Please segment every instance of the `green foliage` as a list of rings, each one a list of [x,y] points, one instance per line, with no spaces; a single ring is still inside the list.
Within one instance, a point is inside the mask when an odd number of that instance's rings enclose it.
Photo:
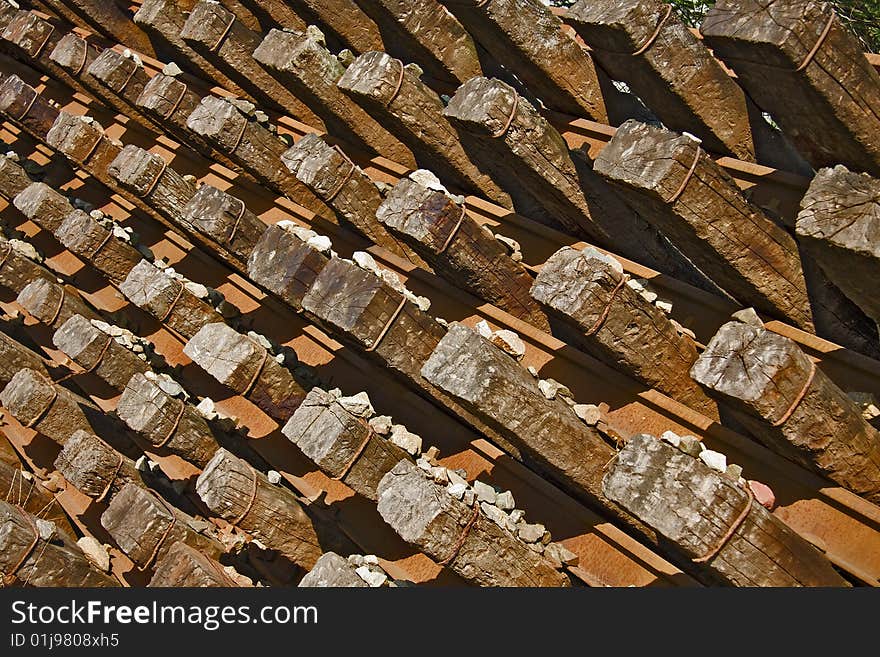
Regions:
[[[880,52],[880,0],[832,0],[831,3],[840,17],[860,40],[866,50],[873,52]],[[714,0],[671,0],[679,16],[691,26],[698,27],[710,6],[714,4]]]

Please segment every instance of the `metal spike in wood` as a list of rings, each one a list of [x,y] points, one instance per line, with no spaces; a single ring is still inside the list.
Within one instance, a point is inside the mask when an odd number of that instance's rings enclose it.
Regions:
[[[282,155],[287,149],[287,145],[260,123],[250,120],[229,100],[210,95],[204,97],[187,120],[187,127],[195,133],[208,140],[217,149],[238,163],[261,182],[307,208],[318,213],[326,213],[326,207],[307,187],[297,180],[281,162]]]
[[[362,419],[349,412],[330,394],[319,388],[313,388],[283,428],[282,433],[329,476],[342,481],[353,490],[371,501],[377,501],[377,487],[381,478],[400,461],[413,459],[404,450],[378,434]]]
[[[56,284],[56,276],[42,265],[38,264],[19,251],[20,247],[4,238],[0,238],[0,288],[4,288],[18,295],[29,285],[39,280],[43,280],[52,284]]]
[[[310,33],[272,29],[254,52],[254,59],[269,70],[280,82],[297,93],[323,120],[328,132],[361,148],[396,161],[407,167],[415,167],[415,160],[410,150],[337,87],[336,83],[345,71],[345,67],[329,50]]]
[[[702,462],[651,436],[639,435],[631,438],[610,467],[604,483],[605,493],[652,527],[688,558],[699,562],[692,567],[706,583],[747,586],[849,586],[819,551],[763,507],[733,479],[712,470]]]
[[[696,37],[668,5],[658,0],[582,0],[566,11],[566,20],[590,46],[592,56],[613,79],[626,82],[670,130],[691,132],[703,140],[708,150],[733,156],[743,160],[755,161],[755,148],[746,95],[712,55],[711,51]]]
[[[19,163],[19,161],[7,155],[0,155],[0,197],[10,201],[25,189],[33,182],[24,169]]]
[[[172,277],[146,260],[142,261],[134,267],[124,281],[119,285],[119,289],[130,302],[157,318],[160,322],[187,338],[192,337],[203,325],[215,322],[222,322],[223,318],[213,307],[187,290],[184,283]]]
[[[772,450],[820,474],[875,503],[880,502],[880,433],[864,420],[858,406],[816,366],[794,341],[765,329],[738,322],[728,322],[716,333],[692,369],[692,377],[710,392],[739,412],[737,416],[758,439]]]
[[[73,361],[87,372],[91,372],[114,389],[121,390],[125,388],[126,384],[135,373],[142,373],[149,370],[149,366],[134,353],[116,342],[110,335],[99,329],[81,315],[74,315],[56,330],[52,338],[53,344]]]
[[[561,21],[539,0],[491,0],[487,2],[472,0],[442,0],[483,47],[516,76],[548,106],[554,109],[608,124],[608,116],[599,83],[595,66],[589,54],[564,31]]]
[[[234,260],[240,270],[245,269],[245,264],[268,226],[247,208],[243,201],[208,184],[202,184],[183,210],[186,223],[208,238],[225,254],[225,258]]]
[[[349,226],[375,244],[417,264],[424,262],[406,244],[399,241],[385,229],[375,216],[383,198],[373,181],[337,147],[332,147],[320,136],[308,133],[282,155],[282,161],[289,171],[333,209],[340,221]]]
[[[290,231],[274,224],[266,229],[251,253],[247,267],[249,278],[274,294],[298,311],[302,309],[303,299],[328,261],[328,257],[309,246]]]
[[[88,117],[72,115],[62,110],[45,137],[45,142],[50,146],[86,170],[101,182],[112,186],[115,182],[108,174],[108,166],[120,153],[123,147],[106,136],[100,124]]]
[[[104,94],[111,94],[117,97],[127,106],[129,114],[134,116],[159,135],[163,133],[163,127],[142,113],[137,106],[136,102],[150,78],[142,64],[110,48],[105,48],[90,65],[86,72],[102,85]]]
[[[57,230],[64,218],[74,210],[69,200],[50,186],[41,182],[34,182],[14,198],[13,203],[18,210],[26,217],[42,228],[52,233]]]
[[[453,15],[436,0],[380,0],[376,2],[362,2],[361,6],[377,23],[385,36],[388,51],[408,61],[417,61],[429,77],[455,84],[483,74],[476,46],[471,36]]]
[[[262,40],[259,34],[249,29],[231,12],[216,3],[200,0],[193,8],[180,34],[188,44],[224,71],[252,96],[268,106],[289,114],[315,128],[324,130],[323,122],[309,107],[270,75],[254,60],[253,53]]]
[[[379,485],[378,511],[384,520],[408,543],[415,546],[438,562],[446,562],[447,567],[468,581],[480,586],[519,586],[560,587],[569,585],[569,579],[553,566],[548,559],[530,549],[521,541],[483,514],[478,507],[472,508],[449,494],[415,465],[407,461],[402,461],[383,477]]]
[[[625,256],[690,282],[702,282],[705,278],[653,227],[627,207],[611,188],[592,171],[592,165],[584,155],[570,152],[564,139],[537,111],[510,86],[495,79],[473,78],[458,89],[443,113],[462,131],[471,134],[471,147],[488,166],[506,171],[506,176],[528,190],[552,215],[549,223],[570,233],[584,236]]]
[[[67,482],[84,494],[98,502],[108,502],[129,483],[138,486],[143,486],[142,478],[133,461],[115,450],[97,436],[87,431],[79,430],[70,435],[54,463],[54,467],[62,474]]]
[[[57,118],[59,110],[53,106],[33,88],[14,74],[9,74],[0,83],[0,112],[19,125],[29,134],[41,140]]]
[[[312,569],[303,577],[298,586],[305,588],[364,588],[369,586],[355,571],[355,566],[349,563],[348,559],[333,552],[327,552],[318,559]]]
[[[871,338],[862,334],[864,323],[857,317],[847,317],[843,308],[820,305],[823,300],[809,295],[796,242],[785,230],[773,222],[760,208],[748,201],[731,177],[702,151],[698,143],[688,136],[632,121],[623,124],[596,160],[594,170],[618,187],[629,205],[657,226],[694,264],[734,298],[810,332],[816,332],[815,316],[828,315],[838,320],[829,324],[834,333],[825,336],[841,344],[858,348]]]
[[[223,87],[238,95],[248,95],[238,85],[209,61],[189,46],[180,35],[186,21],[185,9],[178,0],[143,0],[133,18],[134,22],[160,43],[176,54],[181,66],[187,68],[191,73],[206,75]]]
[[[94,26],[117,42],[139,52],[149,55],[155,55],[152,43],[148,37],[117,4],[103,0],[70,0],[72,5],[83,15],[87,17]]]
[[[56,384],[38,371],[22,368],[10,381],[0,393],[0,403],[19,423],[44,435],[60,445],[64,444],[70,436],[78,430],[94,432],[73,394],[66,389]]]
[[[46,360],[4,332],[0,331],[0,386],[6,386],[16,373],[20,370],[27,369],[35,371],[49,379],[49,373],[46,367]]]
[[[184,353],[203,369],[220,382],[251,401],[271,417],[281,422],[286,421],[300,405],[307,394],[290,371],[278,363],[269,351],[249,337],[222,323],[204,325],[184,346]]]
[[[53,494],[41,485],[35,477],[22,468],[20,464],[14,465],[0,460],[0,490],[5,491],[3,501],[9,504],[14,505],[32,514],[39,514],[47,520],[54,523],[62,531],[69,535],[75,535],[75,531],[60,505],[56,500]]]
[[[117,285],[121,283],[142,258],[140,252],[128,243],[115,237],[111,229],[105,227],[87,213],[76,209],[66,217],[55,232],[56,238],[68,249],[103,274],[112,282]]]
[[[204,418],[195,407],[184,399],[170,395],[161,388],[159,383],[146,377],[143,373],[135,373],[126,384],[117,404],[116,413],[130,428],[156,448],[163,448],[200,468],[204,467],[218,449],[217,440]]]
[[[830,280],[876,322],[880,322],[880,303],[874,293],[872,282],[880,275],[880,234],[877,227],[880,222],[880,179],[850,171],[841,165],[818,171],[801,203],[801,210],[797,219],[796,230],[799,241],[819,264]]]
[[[178,588],[237,587],[242,586],[224,572],[222,564],[182,542],[175,542],[168,550],[163,558],[156,563],[154,575],[147,586],[151,588]]]
[[[126,190],[146,203],[173,224],[189,227],[186,223],[182,210],[196,192],[196,186],[168,165],[162,157],[131,144],[125,146],[108,167],[108,174]]]
[[[88,319],[99,319],[97,313],[80,297],[78,293],[57,282],[53,279],[43,278],[37,278],[22,288],[16,300],[18,304],[34,317],[42,323],[52,328],[58,328],[73,316],[78,314]]]
[[[552,313],[560,335],[568,342],[579,346],[614,368],[713,419],[718,419],[717,406],[690,377],[690,369],[697,357],[697,348],[692,338],[678,332],[667,315],[627,285],[626,278],[618,269],[619,265],[594,249],[588,248],[582,251],[565,246],[545,262],[531,289],[532,296]]]
[[[311,569],[324,551],[331,550],[347,554],[356,551],[355,545],[341,534],[336,526],[302,507],[296,496],[287,488],[270,484],[266,476],[222,448],[204,469],[196,483],[196,492],[211,512],[252,535],[268,548],[275,550],[301,568]]]
[[[583,423],[561,398],[547,399],[539,389],[536,380],[512,358],[471,329],[454,322],[421,370],[422,376],[429,382],[452,396],[487,422],[493,423],[509,442],[519,449],[523,461],[551,478],[574,496],[638,529],[643,529],[603,495],[601,482],[605,467],[614,455],[614,450],[595,429]]]
[[[139,570],[147,570],[163,559],[177,541],[181,541],[213,558],[219,557],[225,551],[219,543],[195,531],[191,525],[192,519],[181,511],[174,509],[159,499],[155,494],[133,483],[124,486],[113,498],[101,517],[101,523],[122,551],[135,563]]]
[[[15,581],[34,587],[111,587],[120,585],[115,578],[98,570],[75,544],[72,538],[55,525],[29,513],[16,506],[0,501],[0,572],[3,576],[4,585],[12,585]]]
[[[860,43],[835,14],[831,4],[799,0],[786,1],[725,0],[716,4],[705,16],[700,30],[708,47],[736,73],[738,82],[759,107],[770,113],[794,144],[815,168],[843,164],[854,170],[880,175],[880,142],[876,137],[880,128],[880,76],[863,55]]]
[[[532,278],[528,271],[509,256],[506,248],[468,215],[465,207],[457,203],[445,193],[430,189],[410,179],[403,179],[393,188],[377,211],[377,219],[406,241],[425,258],[436,272],[478,297],[487,301],[542,330],[549,332],[549,323],[543,310],[529,295]]]
[[[460,143],[459,135],[443,114],[444,105],[439,95],[422,82],[416,73],[404,65],[402,61],[382,52],[369,52],[357,58],[346,70],[337,83],[340,89],[354,98],[412,150],[420,164],[444,173],[444,182],[487,197],[507,207],[511,206],[510,196],[475,163]]]

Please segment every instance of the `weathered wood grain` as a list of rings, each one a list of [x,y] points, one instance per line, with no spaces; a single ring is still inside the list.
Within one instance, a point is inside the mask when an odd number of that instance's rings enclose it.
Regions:
[[[767,330],[739,322],[729,322],[718,331],[692,369],[692,377],[710,392],[734,408],[752,434],[774,451],[875,502],[880,501],[880,433],[864,420],[858,406],[814,364],[806,354],[790,339]]]
[[[72,434],[79,430],[93,432],[92,428],[74,396],[67,389],[55,384],[43,374],[34,370],[22,369],[12,377],[10,381],[0,393],[0,402],[9,413],[24,426],[39,432],[62,446]]]

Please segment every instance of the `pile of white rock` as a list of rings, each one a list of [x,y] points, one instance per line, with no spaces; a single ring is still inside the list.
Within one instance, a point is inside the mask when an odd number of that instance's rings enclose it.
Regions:
[[[240,315],[239,309],[234,305],[226,300],[223,294],[217,290],[197,282],[192,281],[179,272],[172,266],[160,258],[155,260],[153,264],[167,275],[172,278],[178,281],[193,295],[209,304],[214,308],[226,319],[231,319]]]
[[[170,369],[162,356],[156,352],[153,343],[145,338],[134,334],[128,329],[96,319],[90,319],[91,325],[112,338],[119,345],[134,353],[138,358],[146,362],[154,369],[165,370]]]
[[[742,486],[748,486],[757,501],[769,510],[773,509],[775,505],[775,496],[773,492],[766,484],[753,480],[748,480],[743,477],[743,468],[736,464],[729,463],[726,455],[720,452],[708,449],[698,438],[692,435],[679,435],[672,431],[666,431],[659,437],[689,456],[699,459],[709,468],[726,476],[735,481]]]
[[[368,253],[361,251],[353,253],[351,261],[363,270],[368,271],[374,274],[393,289],[404,296],[408,300],[418,307],[421,311],[426,312],[430,309],[431,303],[427,297],[417,295],[407,288],[396,273],[380,267],[373,257]]]

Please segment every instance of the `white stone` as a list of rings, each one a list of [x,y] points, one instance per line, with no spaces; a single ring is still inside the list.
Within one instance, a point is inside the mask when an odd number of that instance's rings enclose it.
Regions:
[[[167,76],[174,77],[179,76],[183,72],[180,68],[175,62],[171,61],[163,66],[162,73]]]
[[[327,236],[317,235],[310,238],[306,241],[306,245],[322,253],[329,253],[332,248],[332,242]]]
[[[660,436],[661,440],[665,441],[677,448],[680,446],[681,441],[681,437],[677,434],[671,431],[666,431]]]
[[[508,518],[506,514],[496,506],[493,505],[486,502],[481,502],[481,509],[486,516],[501,527],[506,528]]]
[[[632,289],[637,292],[642,292],[645,288],[643,284],[640,279],[635,279],[629,278],[626,284]]]
[[[523,519],[525,514],[524,510],[520,509],[515,509],[510,512],[509,516],[512,522],[519,523]]]
[[[446,488],[447,493],[455,498],[461,500],[467,488],[467,484],[457,483],[449,483]]]
[[[508,249],[510,253],[521,252],[521,246],[518,241],[500,234],[495,234],[494,236],[496,240],[504,245]]]
[[[658,308],[667,314],[671,313],[673,309],[672,303],[664,300],[658,300],[655,304],[657,308]]]
[[[597,259],[609,265],[613,269],[622,275],[624,272],[623,265],[615,258],[592,247],[587,247],[581,251],[581,257],[588,259]],[[567,249],[572,247],[563,247]]]
[[[526,350],[525,344],[515,332],[506,329],[493,332],[489,338],[491,342],[518,360],[524,357]]]
[[[110,571],[110,556],[106,548],[94,538],[90,536],[83,536],[77,540],[77,544],[87,558],[101,571],[106,572]]]
[[[473,483],[473,490],[477,497],[482,502],[487,502],[491,504],[495,503],[497,498],[497,494],[493,487],[478,480]]]
[[[598,406],[591,404],[576,404],[572,407],[576,415],[589,426],[595,426],[601,418],[602,414],[601,410]]]
[[[204,416],[216,416],[215,405],[212,399],[208,397],[206,397],[200,401],[196,407],[199,412]]]
[[[136,469],[141,472],[145,472],[149,471],[148,460],[149,462],[148,456],[142,455],[136,460],[135,465]]]
[[[406,288],[396,273],[389,270],[380,268],[379,272],[377,273],[378,277],[396,291],[402,294],[406,293]]]
[[[371,587],[381,587],[387,579],[387,575],[383,573],[375,571],[366,566],[363,566],[356,568],[355,572]]]
[[[475,329],[480,336],[487,339],[491,339],[493,333],[487,322],[485,320],[481,320],[475,325]]]
[[[654,292],[649,290],[643,290],[639,295],[649,303],[654,303],[658,299],[658,295]]]
[[[467,506],[471,506],[474,502],[476,497],[474,491],[468,488],[464,493],[462,500]]]
[[[509,511],[515,509],[515,503],[513,495],[511,491],[504,491],[503,493],[497,494],[495,504],[498,508],[505,511]]]
[[[175,397],[182,394],[184,391],[181,385],[169,377],[165,376],[157,377],[156,383],[161,390],[170,396]]]
[[[274,470],[270,470],[267,474],[268,481],[272,484],[276,485],[280,483],[282,479],[282,475],[278,472]]]
[[[523,524],[519,526],[518,535],[520,539],[528,543],[534,543],[540,541],[543,537],[547,529],[541,524]]]
[[[364,565],[365,561],[363,555],[352,554],[347,559],[348,563],[356,567]]]
[[[198,298],[203,299],[208,296],[208,290],[206,286],[200,283],[189,281],[187,281],[184,285],[185,288]]]
[[[375,555],[370,554],[363,556],[363,562],[366,564],[379,565],[379,558]]]
[[[571,566],[575,566],[579,563],[579,559],[578,555],[568,549],[560,543],[554,543],[556,542],[548,544],[545,550],[545,555],[565,565]]]
[[[394,444],[403,449],[410,454],[414,456],[420,453],[422,449],[422,441],[421,437],[408,431],[403,425],[392,425],[390,441]],[[429,468],[433,467],[428,464]],[[430,468],[428,471],[431,472]]]
[[[467,480],[458,473],[453,470],[448,470],[447,475],[450,483],[455,484],[460,484],[466,487],[468,486]]]
[[[704,448],[700,440],[693,436],[687,435],[685,436],[681,436],[678,447],[681,451],[697,458]]]
[[[563,396],[572,397],[571,391],[566,386],[551,378],[543,379],[538,382],[539,389],[547,399],[553,399],[557,396]]]
[[[432,468],[432,475],[435,482],[439,483],[444,484],[448,482],[448,472],[446,468],[441,466],[436,466]]]
[[[527,370],[534,378],[538,378],[538,373],[537,369],[533,366],[529,366],[528,365]]]
[[[426,188],[436,191],[440,191],[448,194],[447,188],[442,184],[437,176],[433,172],[423,169],[418,169],[409,174],[409,178]]]
[[[337,400],[340,405],[348,412],[358,417],[367,418],[373,415],[374,410],[367,393],[362,391],[353,396],[342,397]]]
[[[738,311],[732,314],[731,318],[740,322],[760,328],[764,328],[764,325],[754,308],[750,307]]]
[[[369,424],[377,434],[384,436],[389,434],[393,425],[391,417],[386,415],[374,416],[369,420]]]
[[[374,258],[368,253],[361,251],[357,251],[352,254],[352,259],[355,264],[361,268],[375,273],[380,269]]]
[[[719,452],[713,450],[705,449],[699,454],[699,458],[708,466],[712,469],[722,473],[726,472],[727,466],[727,459],[725,455]]]
[[[325,45],[326,41],[324,33],[317,26],[313,25],[308,25],[306,28],[306,33],[307,37],[311,39],[317,43],[321,45]]]

